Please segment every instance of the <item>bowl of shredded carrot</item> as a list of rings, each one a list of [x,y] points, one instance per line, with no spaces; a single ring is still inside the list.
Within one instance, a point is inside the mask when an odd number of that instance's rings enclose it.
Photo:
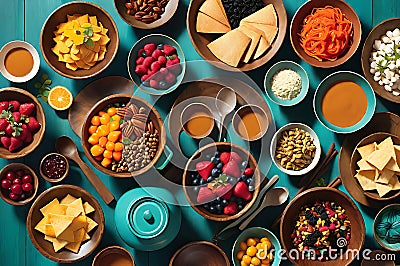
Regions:
[[[301,6],[297,11],[292,20],[291,24],[290,37],[293,48],[299,57],[311,65],[316,67],[327,68],[339,66],[347,61],[355,52],[360,44],[361,36],[361,24],[357,15],[350,5],[343,1],[339,0],[310,0]]]

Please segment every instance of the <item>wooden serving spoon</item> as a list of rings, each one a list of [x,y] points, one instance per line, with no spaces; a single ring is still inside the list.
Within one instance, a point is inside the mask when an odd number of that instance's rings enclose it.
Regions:
[[[63,155],[67,158],[75,162],[81,169],[87,178],[99,194],[106,204],[110,204],[114,200],[114,196],[88,165],[81,159],[78,153],[77,147],[71,138],[65,136],[61,136],[56,140],[55,147],[58,152]]]

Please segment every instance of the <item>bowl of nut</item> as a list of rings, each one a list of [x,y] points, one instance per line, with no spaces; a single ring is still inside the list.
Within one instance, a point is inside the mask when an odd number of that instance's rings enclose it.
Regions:
[[[166,131],[162,120],[157,110],[152,105],[140,98],[125,94],[115,94],[105,98],[94,105],[87,115],[82,128],[82,143],[84,151],[90,162],[99,170],[111,176],[121,178],[126,178],[139,175],[144,173],[154,166],[158,169],[163,169],[168,162],[168,158],[161,160],[160,158],[164,150],[171,155],[170,150],[165,146],[166,138]]]
[[[121,18],[127,23],[132,26],[136,28],[145,29],[151,29],[159,27],[163,25],[169,21],[175,13],[179,4],[179,0],[114,0],[114,4],[117,11]]]
[[[278,130],[273,136],[270,148],[270,153],[274,163],[279,170],[289,175],[295,176],[304,175],[314,169],[320,159],[321,151],[320,143],[317,135],[309,126],[299,123],[289,123]]]

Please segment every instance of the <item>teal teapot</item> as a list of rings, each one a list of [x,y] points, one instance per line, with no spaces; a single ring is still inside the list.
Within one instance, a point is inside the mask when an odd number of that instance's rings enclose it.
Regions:
[[[176,199],[167,189],[152,187],[132,189],[121,196],[116,205],[115,214],[115,221],[117,231],[121,237],[127,244],[135,249],[145,251],[152,251],[164,248],[175,239],[179,231],[181,223],[181,213],[180,208],[176,205]]]

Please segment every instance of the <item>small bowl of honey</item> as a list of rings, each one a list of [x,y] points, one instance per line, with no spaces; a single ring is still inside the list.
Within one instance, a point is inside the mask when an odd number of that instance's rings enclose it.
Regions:
[[[30,44],[26,42],[22,41],[13,41],[4,45],[0,51],[0,71],[5,78],[12,82],[21,83],[26,82],[32,79],[37,73],[39,69],[40,64],[40,60],[39,55],[36,49]]]
[[[255,141],[260,139],[264,136],[268,129],[269,123],[268,117],[264,110],[260,107],[256,105],[251,104],[247,104],[239,108],[235,113],[233,117],[232,123],[234,132],[240,137],[245,140],[250,141]]]
[[[202,103],[191,103],[184,108],[181,114],[180,122],[183,130],[191,137],[195,139],[202,139],[207,136],[211,133],[214,127],[214,119],[213,114],[210,108],[206,105]]]
[[[122,247],[118,246],[109,246],[100,251],[94,258],[93,263],[92,261],[92,266],[135,266],[134,260],[132,256],[129,251]]]

